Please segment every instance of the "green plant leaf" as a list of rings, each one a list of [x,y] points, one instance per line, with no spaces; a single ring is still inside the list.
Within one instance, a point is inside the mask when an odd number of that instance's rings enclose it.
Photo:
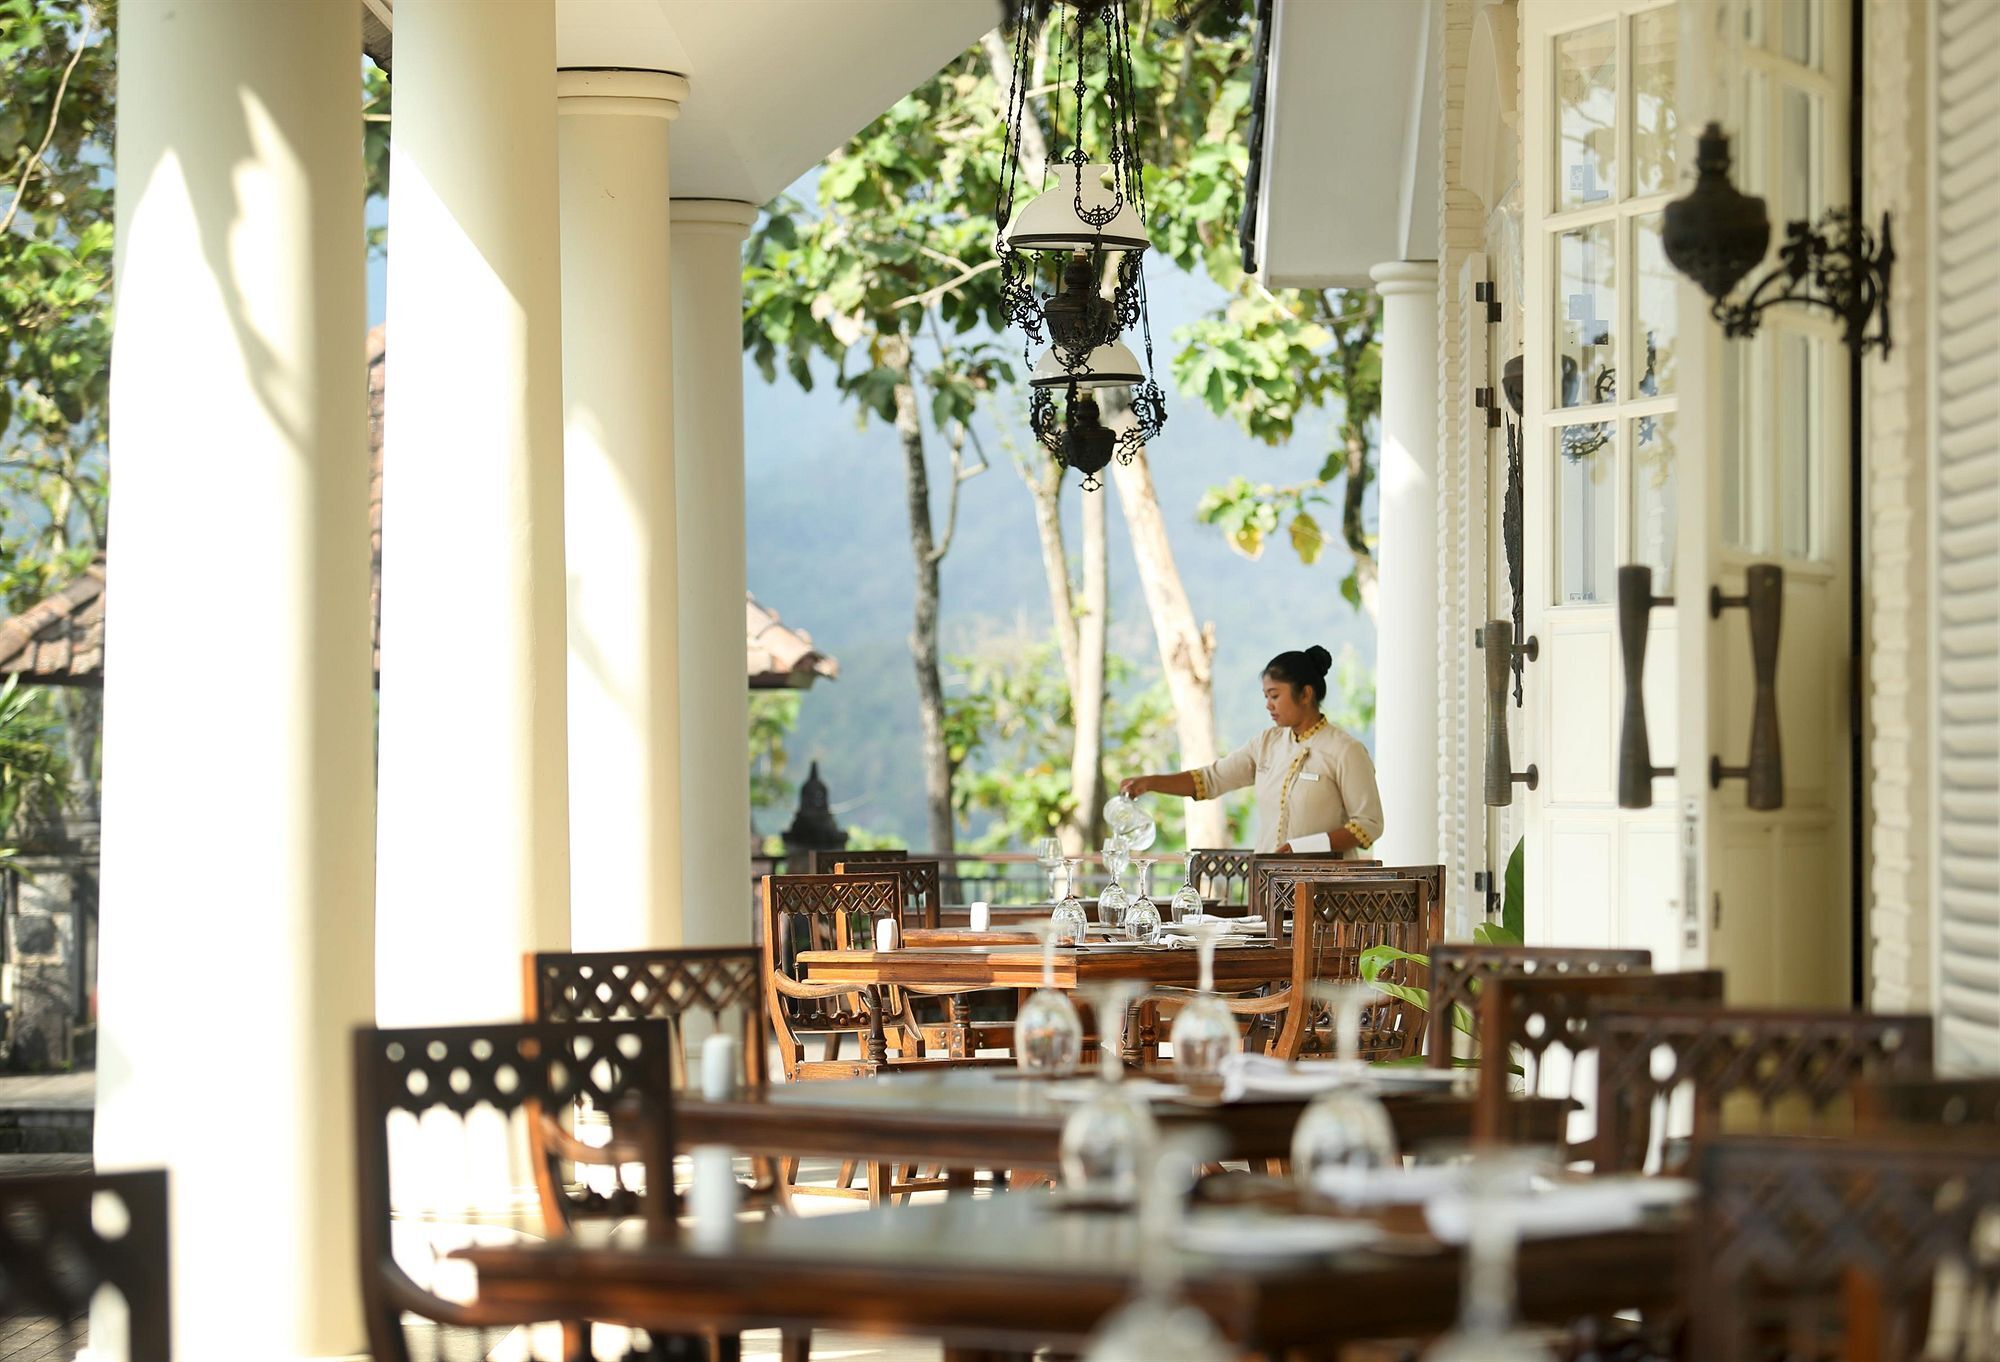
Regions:
[[[1518,840],[1509,858],[1505,872],[1501,925],[1511,936],[1514,942],[1518,943],[1524,940],[1524,863],[1525,837]]]

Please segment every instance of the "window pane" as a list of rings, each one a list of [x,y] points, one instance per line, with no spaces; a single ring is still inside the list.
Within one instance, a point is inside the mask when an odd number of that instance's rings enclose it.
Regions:
[[[1616,453],[1613,424],[1607,422],[1564,426],[1556,432],[1558,499],[1556,522],[1559,568],[1556,605],[1611,601],[1614,590],[1616,519]]]
[[[1672,189],[1676,125],[1675,82],[1678,17],[1675,6],[1643,12],[1632,19],[1631,35],[1633,102],[1632,115],[1633,191],[1636,196],[1659,193]]]
[[[1778,501],[1780,517],[1780,548],[1786,556],[1811,559],[1819,556],[1818,514],[1819,478],[1816,455],[1821,446],[1820,419],[1822,342],[1816,337],[1782,333],[1777,339],[1779,370],[1775,399],[1778,405]]]
[[[1628,434],[1633,452],[1633,477],[1631,515],[1632,561],[1653,568],[1653,590],[1660,595],[1673,593],[1677,518],[1673,414],[1635,419],[1628,423]]]
[[[1783,0],[1780,23],[1780,52],[1787,60],[1809,67],[1818,68],[1818,0]]]
[[[1787,222],[1799,219],[1816,220],[1822,210],[1816,149],[1819,140],[1820,100],[1803,90],[1787,87],[1781,91],[1780,134],[1782,141],[1780,215],[1780,220]]]
[[[1648,214],[1634,220],[1635,254],[1637,274],[1637,323],[1640,353],[1634,357],[1641,374],[1627,397],[1665,395],[1675,391],[1676,350],[1676,273],[1664,256],[1662,244],[1662,214]]]
[[[1601,202],[1611,196],[1616,180],[1616,22],[1608,22],[1556,37],[1555,48],[1558,111],[1557,126],[1557,208],[1573,208]]]
[[[1767,495],[1757,482],[1760,460],[1768,468],[1768,419],[1770,412],[1768,343],[1761,337],[1754,342],[1725,345],[1722,349],[1722,410],[1719,493],[1720,538],[1729,547],[1759,554],[1769,551]]]
[[[1566,408],[1611,401],[1615,399],[1614,337],[1617,302],[1615,280],[1615,224],[1605,223],[1564,232],[1558,236],[1555,311],[1559,324],[1556,331],[1558,389],[1558,406]]]

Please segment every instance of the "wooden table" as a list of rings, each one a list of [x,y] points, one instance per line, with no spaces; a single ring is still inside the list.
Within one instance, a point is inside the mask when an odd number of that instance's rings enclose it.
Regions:
[[[679,1145],[720,1144],[746,1154],[772,1158],[815,1157],[938,1165],[966,1174],[979,1169],[1056,1170],[1062,1124],[1078,1104],[1050,1096],[1051,1080],[1019,1076],[1012,1070],[961,1070],[742,1088],[723,1101],[706,1101],[693,1094],[676,1095],[676,1140]],[[1201,1125],[1219,1133],[1225,1147],[1217,1159],[1267,1159],[1287,1156],[1294,1126],[1307,1098],[1225,1104],[1188,1101],[1153,1102],[1151,1109],[1164,1129]],[[1466,1140],[1471,1133],[1473,1100],[1469,1094],[1410,1092],[1384,1096],[1401,1148],[1410,1152],[1439,1140]],[[1555,1098],[1526,1098],[1509,1105],[1518,1115],[1517,1139],[1554,1143],[1569,1102]]]
[[[592,1319],[669,1332],[824,1327],[943,1339],[961,1357],[1047,1345],[1076,1352],[1104,1316],[1132,1295],[1142,1236],[1130,1213],[1065,1209],[1048,1194],[1013,1193],[818,1217],[779,1217],[737,1226],[729,1245],[707,1248],[567,1241],[463,1250],[478,1271],[479,1295],[553,1319]],[[1447,1328],[1456,1317],[1461,1267],[1458,1253],[1419,1233],[1402,1236],[1395,1249],[1299,1260],[1221,1259],[1165,1245],[1180,1261],[1188,1292],[1242,1349],[1275,1355],[1290,1347],[1321,1349],[1352,1339],[1424,1336]],[[1527,1318],[1558,1323],[1627,1308],[1665,1309],[1677,1303],[1683,1233],[1677,1221],[1655,1227],[1527,1242],[1519,1257],[1521,1306]]]
[[[1043,983],[1043,953],[1039,947],[999,946],[912,946],[888,952],[856,949],[803,951],[796,958],[808,981],[848,983],[874,990],[896,986],[1036,989]],[[1111,943],[1106,946],[1057,947],[1054,963],[1054,986],[1065,991],[1098,982],[1137,980],[1162,985],[1193,987],[1199,979],[1198,952],[1187,947]],[[1284,944],[1235,946],[1224,944],[1215,951],[1214,980],[1218,988],[1239,990],[1291,978],[1292,949]],[[865,1039],[868,1060],[878,1065],[886,1062],[886,1039],[881,1026],[881,1007],[872,1007],[870,1033]],[[1150,1047],[1150,1006],[1142,1006],[1140,1024],[1128,1029],[1127,1053],[1137,1059]],[[964,994],[951,998],[954,1035],[967,1034],[969,1019]]]

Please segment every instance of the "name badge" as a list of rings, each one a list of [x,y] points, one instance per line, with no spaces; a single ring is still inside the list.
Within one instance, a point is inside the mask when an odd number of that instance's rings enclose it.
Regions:
[[[1317,781],[1321,778],[1317,773],[1311,772],[1300,772],[1299,779],[1305,781]]]

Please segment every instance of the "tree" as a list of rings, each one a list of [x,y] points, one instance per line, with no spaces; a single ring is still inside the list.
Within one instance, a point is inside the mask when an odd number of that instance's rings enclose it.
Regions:
[[[748,740],[751,806],[753,812],[787,809],[796,791],[787,775],[789,760],[787,741],[796,729],[800,705],[800,693],[792,690],[755,691],[750,695]]]

